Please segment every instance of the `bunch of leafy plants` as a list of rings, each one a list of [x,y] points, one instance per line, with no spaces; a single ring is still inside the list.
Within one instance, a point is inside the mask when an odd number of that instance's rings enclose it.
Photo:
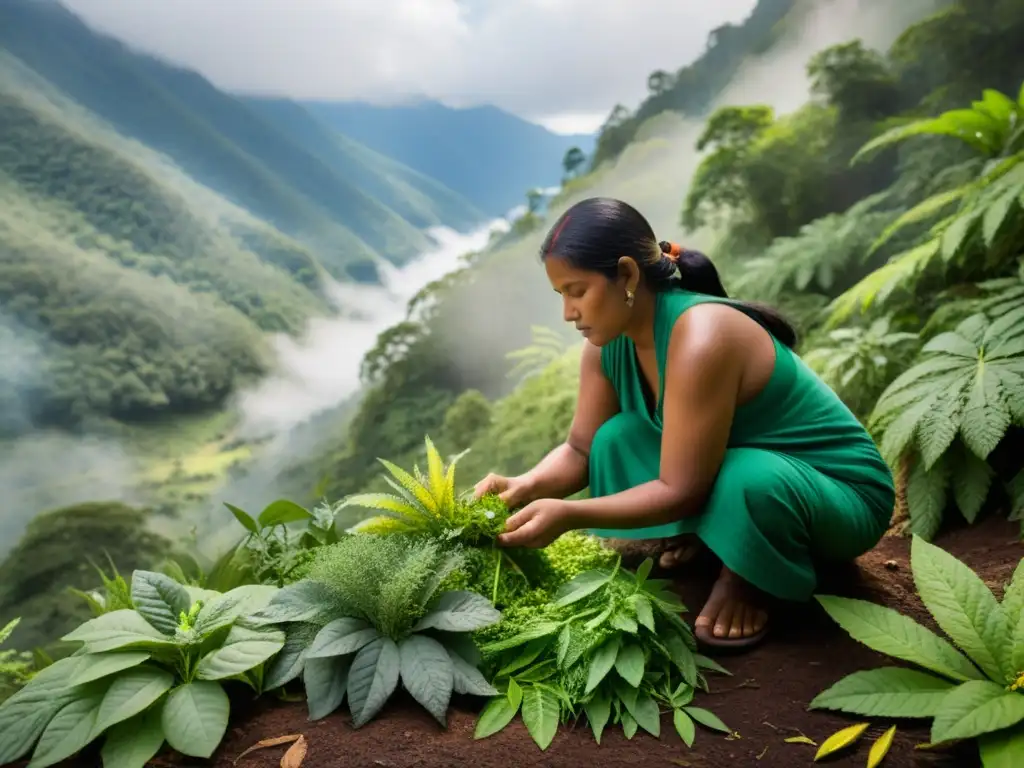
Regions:
[[[281,587],[299,580],[303,575],[317,548],[338,542],[340,536],[335,525],[336,509],[324,502],[311,511],[286,499],[279,499],[269,503],[256,518],[229,502],[224,504],[246,532],[245,536],[207,569],[187,552],[177,553],[165,562],[160,570],[181,583],[223,591],[247,584],[265,584]]]
[[[265,606],[277,588],[259,585],[246,586],[224,593],[185,587],[164,574],[138,570],[132,575],[130,599],[134,607],[105,611],[62,638],[80,645],[78,651],[40,670],[25,686],[0,706],[0,765],[15,761],[32,749],[32,768],[55,765],[104,736],[101,754],[104,768],[142,768],[165,743],[185,755],[207,758],[215,751],[227,727],[230,705],[222,683],[231,680],[244,682],[258,692],[262,691],[263,663],[282,648],[285,636],[281,632],[247,624],[244,616]]]
[[[359,506],[375,510],[379,513],[357,525],[354,530],[362,533],[415,535],[433,539],[461,547],[465,554],[462,581],[457,585],[489,597],[492,603],[503,608],[518,604],[524,598],[532,604],[540,594],[552,591],[561,583],[587,568],[610,563],[615,552],[604,547],[595,539],[578,534],[567,534],[562,544],[545,550],[498,547],[495,539],[503,532],[510,511],[497,495],[489,494],[477,500],[456,494],[455,469],[461,454],[453,458],[447,466],[428,435],[425,439],[427,462],[426,475],[416,466],[409,472],[384,459],[379,460],[391,474],[382,478],[395,492],[357,494],[344,499],[340,507]]]
[[[952,643],[892,609],[861,600],[831,596],[816,598],[832,618],[854,639],[879,652],[927,670],[892,666],[856,672],[846,677],[816,697],[809,707],[836,710],[866,716],[901,718],[932,718],[930,742],[934,745],[977,738],[982,763],[985,768],[1024,765],[1024,607],[1024,560],[1017,568],[1001,602],[970,568],[942,549],[914,535],[911,552],[911,566],[919,596],[940,629],[948,636]]]
[[[634,574],[618,566],[587,571],[564,585],[557,597],[515,636],[481,647],[498,696],[491,700],[478,719],[476,738],[484,738],[502,730],[520,712],[530,735],[541,749],[548,748],[560,724],[585,713],[597,742],[608,725],[621,725],[628,739],[640,728],[659,737],[662,707],[672,711],[676,730],[687,746],[693,743],[696,722],[728,734],[729,730],[711,711],[691,705],[697,688],[708,690],[702,669],[712,669],[728,674],[722,667],[695,652],[696,645],[691,629],[679,615],[686,610],[663,580],[648,579],[653,560],[647,559]]]
[[[439,586],[463,562],[459,551],[446,550],[439,542],[420,538],[359,533],[318,551],[305,579],[282,589],[252,621],[262,626],[284,627],[285,647],[269,667],[265,685],[270,689],[303,677],[310,719],[319,719],[335,711],[347,697],[354,728],[369,722],[383,707],[401,680],[403,687],[444,726],[451,693],[488,696],[496,693],[477,669],[479,654],[468,633],[499,621],[500,613],[481,595],[466,591],[440,591]]]

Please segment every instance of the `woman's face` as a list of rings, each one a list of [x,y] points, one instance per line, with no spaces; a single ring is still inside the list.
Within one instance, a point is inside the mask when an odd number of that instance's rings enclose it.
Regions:
[[[564,321],[573,323],[585,338],[596,346],[603,346],[622,334],[626,328],[630,317],[630,308],[626,301],[626,284],[629,278],[625,275],[611,281],[602,274],[573,267],[564,259],[550,255],[544,261],[546,271],[553,289],[562,296]]]

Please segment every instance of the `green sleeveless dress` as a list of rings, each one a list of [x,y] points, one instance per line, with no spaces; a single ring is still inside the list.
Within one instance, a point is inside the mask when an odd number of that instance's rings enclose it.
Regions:
[[[773,337],[776,353],[774,370],[765,388],[750,401],[737,408],[724,460],[704,510],[696,516],[657,526],[624,530],[594,529],[589,532],[602,537],[653,539],[695,533],[734,573],[770,595],[787,600],[809,600],[816,586],[815,562],[849,561],[872,548],[887,530],[896,498],[892,475],[868,433],[837,395],[792,351]],[[617,392],[621,411],[602,425],[594,437],[590,457],[590,494],[595,497],[611,495],[659,478],[662,433],[662,401],[660,397],[652,414],[645,393],[650,389],[640,370],[632,340],[621,336],[602,348],[602,368]],[[729,304],[753,317],[743,306],[730,300],[681,290],[656,293],[654,335],[661,390],[665,389],[665,365],[671,333],[680,314],[699,303],[713,302]]]

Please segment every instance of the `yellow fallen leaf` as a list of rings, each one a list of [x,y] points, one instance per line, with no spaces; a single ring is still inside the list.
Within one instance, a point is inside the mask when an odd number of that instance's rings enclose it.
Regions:
[[[895,725],[890,728],[874,742],[869,752],[867,768],[877,768],[886,756],[892,744],[896,730]]]
[[[304,736],[300,736],[298,740],[290,747],[282,758],[280,764],[280,768],[301,768],[302,763],[307,752],[307,743]]]
[[[812,740],[808,737],[803,735],[798,735],[800,736],[789,737],[784,740],[787,743],[795,743],[806,744],[812,746],[818,746],[817,743]]]
[[[248,748],[235,758],[232,764],[236,764],[243,757],[255,751],[262,749],[289,743],[295,742],[303,738],[301,734],[291,734],[262,740]]]
[[[814,761],[830,755],[854,743],[863,733],[868,727],[870,723],[863,723],[850,726],[839,731],[830,736],[822,743],[815,756]]]

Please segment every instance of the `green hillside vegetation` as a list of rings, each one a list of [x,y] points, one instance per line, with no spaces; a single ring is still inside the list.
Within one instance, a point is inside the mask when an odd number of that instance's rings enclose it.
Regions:
[[[19,338],[38,366],[30,375],[5,367],[2,400],[22,402],[44,423],[67,424],[92,414],[132,420],[160,410],[183,411],[218,406],[241,378],[263,371],[266,362],[261,331],[297,332],[311,313],[329,311],[320,293],[322,269],[306,248],[245,215],[222,219],[197,207],[172,180],[147,164],[119,137],[79,122],[74,128],[58,106],[5,86],[0,91],[0,298],[5,334]]]
[[[46,80],[119,131],[170,157],[191,176],[289,234],[315,246],[321,263],[338,278],[347,274],[346,267],[379,257],[401,261],[420,253],[430,242],[417,227],[347,176],[351,163],[328,163],[304,146],[302,137],[278,129],[238,99],[221,92],[197,74],[132,51],[120,43],[94,32],[59,4],[12,0],[0,8],[0,45]],[[392,179],[390,195],[405,209],[423,208],[423,194],[441,193],[435,208],[446,215],[442,223],[463,224],[478,215],[470,206],[461,211],[453,192],[423,185],[407,197],[398,193],[405,181],[400,174]],[[345,154],[335,150],[335,160]]]

